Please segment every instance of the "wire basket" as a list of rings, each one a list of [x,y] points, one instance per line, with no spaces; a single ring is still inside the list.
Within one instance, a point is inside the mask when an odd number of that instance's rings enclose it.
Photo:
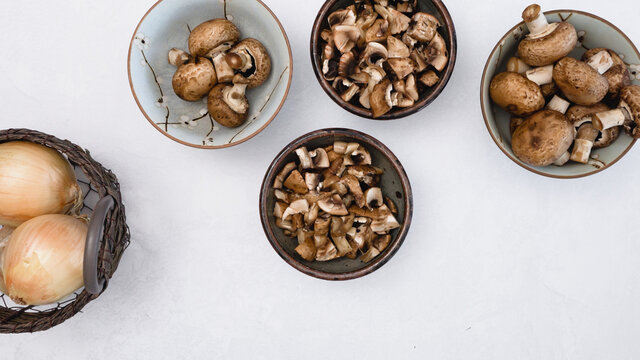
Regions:
[[[73,166],[79,184],[83,192],[83,206],[81,213],[91,217],[85,250],[83,274],[85,286],[58,303],[40,306],[23,306],[15,304],[8,296],[0,293],[0,333],[19,333],[43,331],[60,324],[78,313],[86,304],[95,299],[107,288],[109,280],[116,270],[122,255],[131,240],[127,224],[118,181],[115,175],[93,159],[89,152],[70,142],[37,131],[25,129],[8,129],[0,132],[0,143],[11,141],[27,141],[53,148],[65,156]]]

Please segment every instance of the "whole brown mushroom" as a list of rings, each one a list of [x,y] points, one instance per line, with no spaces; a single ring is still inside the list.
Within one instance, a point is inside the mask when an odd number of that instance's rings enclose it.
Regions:
[[[538,85],[519,74],[514,72],[504,72],[495,76],[490,85],[490,95],[492,99],[497,105],[516,116],[524,116],[529,115],[543,108],[545,104],[545,100]]]
[[[216,72],[211,61],[204,57],[195,57],[185,64],[180,66],[175,73],[172,80],[172,84],[175,94],[184,100],[193,102],[201,99],[208,94],[217,82]]]
[[[586,122],[591,121],[591,116],[597,113],[605,112],[609,110],[608,106],[602,103],[598,103],[591,106],[574,105],[570,107],[566,114],[568,119],[577,129]],[[617,126],[612,128],[602,131],[592,146],[597,149],[606,147],[610,145],[619,137],[620,131],[620,127]]]
[[[552,110],[542,110],[527,118],[524,123],[517,128],[513,135],[512,142],[512,148],[515,155],[522,161],[533,166],[549,166],[565,155],[573,143],[575,132],[574,128],[563,114]]]
[[[206,22],[199,25],[192,30],[189,36],[188,42],[189,52],[194,56],[211,56],[210,52],[222,46],[228,50],[234,43],[238,41],[240,34],[238,29],[232,22],[225,19],[214,19]]]
[[[228,64],[234,69],[239,70],[241,75],[248,80],[248,87],[253,88],[257,87],[264,83],[271,73],[271,59],[266,49],[260,41],[252,38],[248,38],[241,41],[231,49],[227,55],[232,54],[238,57],[230,57],[238,61],[230,61],[234,64]],[[228,57],[227,62],[230,62]]]
[[[237,73],[233,80],[234,85],[230,86],[225,84],[220,84],[214,87],[209,94],[207,106],[210,114],[217,122],[226,127],[234,128],[240,126],[246,121],[248,114],[249,104],[245,94],[248,83],[249,82]]]
[[[576,31],[573,25],[567,22],[555,23],[549,24],[539,5],[533,4],[525,9],[522,16],[525,21],[530,32],[520,43],[518,47],[518,51],[521,59],[529,65],[537,67],[549,65],[565,57],[574,49],[578,39]]]
[[[602,101],[609,91],[609,85],[607,79],[586,63],[569,57],[565,57],[558,62],[554,67],[553,72],[553,79],[556,85],[569,101],[579,105],[593,105]]]
[[[618,98],[622,89],[623,88],[631,84],[631,79],[628,67],[616,52],[610,49],[600,48],[595,48],[587,51],[582,57],[582,61],[588,61],[603,51],[607,52],[611,59],[611,65],[603,75],[608,80],[609,86],[609,90],[607,96],[608,100],[613,100]]]

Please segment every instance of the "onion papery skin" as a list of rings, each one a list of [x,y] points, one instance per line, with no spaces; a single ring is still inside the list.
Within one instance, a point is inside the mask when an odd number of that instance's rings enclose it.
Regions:
[[[75,174],[71,165],[62,155],[55,150],[42,145],[23,141],[16,141],[0,144],[0,225],[16,227],[28,220],[41,215],[50,214],[66,214],[71,212],[81,205],[82,199],[82,192],[77,182]]]
[[[0,227],[0,292],[5,293],[4,281],[3,270],[2,271],[3,263],[3,259],[4,250],[12,233],[16,229],[6,226],[2,226],[4,227]]]
[[[52,214],[36,217],[24,223],[13,232],[5,248],[3,266],[5,293],[15,302],[22,305],[42,305],[57,302],[83,286],[83,259],[88,227],[87,220],[67,215]]]

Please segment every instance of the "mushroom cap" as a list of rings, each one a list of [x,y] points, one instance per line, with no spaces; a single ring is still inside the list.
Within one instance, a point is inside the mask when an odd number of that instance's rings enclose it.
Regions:
[[[548,35],[542,37],[536,38],[525,37],[520,43],[518,47],[518,52],[522,60],[528,65],[538,67],[549,65],[567,56],[574,49],[578,39],[577,32],[573,25],[567,22],[557,23],[556,29]]]
[[[510,72],[504,72],[495,76],[490,85],[490,95],[492,99],[497,105],[515,115],[520,116],[529,115],[539,110],[545,106],[545,100],[538,85],[518,73]]]
[[[234,43],[239,39],[240,35],[238,28],[230,21],[223,19],[214,19],[205,22],[199,25],[191,31],[188,41],[189,52],[194,56],[205,56],[213,49],[224,43]]]
[[[613,60],[613,66],[608,71],[603,74],[608,81],[609,85],[609,89],[607,97],[608,99],[613,100],[619,97],[620,91],[625,87],[631,85],[631,78],[629,70],[625,63],[616,52],[610,49],[602,48],[595,48],[589,50],[583,54],[582,61],[586,61],[595,55],[602,51],[607,51]]]
[[[223,126],[233,128],[241,126],[246,120],[248,116],[248,112],[241,114],[234,112],[223,99],[223,90],[230,85],[219,84],[213,88],[209,94],[207,103],[208,111],[215,120]]]
[[[609,85],[607,79],[586,63],[569,57],[565,57],[558,62],[554,67],[553,72],[553,79],[557,86],[569,101],[579,105],[592,105],[602,101],[607,94],[609,89]]]
[[[598,103],[589,106],[579,105],[572,105],[567,111],[566,115],[568,119],[574,126],[579,125],[578,122],[587,116],[606,111],[611,110],[608,106],[602,103]]]
[[[179,67],[175,73],[172,80],[172,85],[175,93],[182,99],[188,101],[198,101],[208,94],[217,82],[217,78],[214,66],[207,58],[199,57],[191,60],[187,63]]]
[[[633,120],[629,123],[625,123],[624,127],[628,134],[629,134],[635,138],[640,138],[640,86],[632,85],[626,87],[621,90],[620,94],[620,98],[627,104],[633,118]]]
[[[230,50],[230,52],[235,53],[245,50],[249,53],[251,59],[255,64],[255,70],[253,66],[246,74],[242,74],[248,81],[248,88],[254,88],[264,83],[271,73],[271,59],[266,49],[259,40],[248,38],[241,41]]]
[[[542,110],[527,118],[524,123],[517,128],[513,135],[512,142],[512,148],[515,155],[522,161],[533,166],[548,166],[552,164],[568,151],[574,140],[575,131],[573,127],[564,115],[556,111],[550,110]]]

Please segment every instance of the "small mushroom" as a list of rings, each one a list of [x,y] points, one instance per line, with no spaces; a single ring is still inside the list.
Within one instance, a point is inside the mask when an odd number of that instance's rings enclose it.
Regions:
[[[370,105],[372,110],[372,114],[374,118],[378,118],[389,112],[392,108],[391,96],[392,86],[391,82],[387,78],[385,80],[376,85],[373,90],[370,96]]]
[[[185,64],[180,66],[175,73],[172,80],[172,84],[175,94],[182,99],[186,101],[198,101],[208,94],[217,82],[216,72],[212,64],[207,58],[201,57],[195,57]]]
[[[575,48],[578,38],[577,33],[573,25],[567,22],[555,23],[549,24],[539,5],[533,4],[525,9],[522,16],[530,32],[520,43],[518,47],[518,52],[521,58],[526,64],[536,67],[550,65],[567,56]]]
[[[232,67],[234,69],[239,70],[241,75],[248,80],[248,88],[256,88],[265,82],[271,73],[271,59],[266,49],[260,41],[252,38],[248,38],[242,40],[229,51],[229,54],[237,54],[238,56]],[[240,62],[236,61],[240,58]]]
[[[182,65],[186,64],[192,58],[191,55],[184,51],[176,48],[173,48],[169,51],[168,56],[168,60],[169,64],[179,67]]]
[[[229,47],[239,39],[240,34],[238,29],[232,22],[225,19],[213,19],[199,25],[192,30],[189,36],[188,42],[189,52],[194,56],[210,56],[210,52],[224,44],[230,45]]]
[[[617,53],[613,50],[601,48],[595,48],[590,50],[589,50],[583,55],[582,60],[591,62],[595,58],[596,62],[598,59],[598,55],[604,51],[611,59],[611,66],[603,74],[609,84],[609,89],[607,97],[609,100],[618,99],[621,89],[631,84],[631,79],[629,70],[627,66]]]
[[[490,95],[493,101],[499,106],[509,112],[517,116],[524,116],[529,115],[543,108],[545,104],[545,100],[539,88],[535,83],[516,73],[510,72],[505,72],[499,74],[494,77],[490,85]]]
[[[318,201],[319,208],[329,214],[337,216],[345,216],[350,214],[342,201],[340,196],[336,194],[331,197],[324,199]]]
[[[607,94],[609,86],[606,78],[591,67],[585,63],[569,57],[565,57],[558,62],[554,67],[553,72],[553,80],[557,86],[569,101],[581,105],[592,105],[602,101]]]
[[[580,126],[578,130],[576,138],[571,156],[571,160],[581,163],[586,164],[588,163],[594,143],[600,132],[599,130],[595,129],[592,124],[593,123],[588,122]]]
[[[575,133],[573,127],[564,115],[556,111],[550,110],[542,110],[527,118],[524,123],[517,128],[512,137],[512,148],[515,155],[522,161],[533,166],[547,166],[552,164],[564,155],[573,143]]]
[[[431,15],[423,12],[418,12],[412,16],[411,23],[407,31],[408,36],[421,42],[429,42],[433,39],[437,32],[437,30],[441,25],[438,19]]]
[[[245,94],[248,83],[245,78],[238,74],[233,79],[234,83],[232,87],[224,84],[220,84],[214,87],[209,94],[207,106],[210,114],[214,119],[222,125],[228,127],[239,127],[246,121],[248,114],[249,104]]]
[[[585,123],[590,122],[594,119],[591,117],[597,113],[605,112],[611,110],[608,106],[602,103],[598,103],[591,106],[574,105],[569,108],[566,115],[568,119],[573,125],[574,127],[578,128]],[[594,143],[593,147],[597,149],[606,147],[612,144],[619,136],[620,132],[620,126],[616,126],[600,132],[599,136]]]
[[[595,128],[601,131],[619,126],[623,126],[628,134],[636,139],[640,138],[640,86],[632,85],[622,89],[620,93],[620,103],[617,109],[599,113],[593,114],[593,124]]]

